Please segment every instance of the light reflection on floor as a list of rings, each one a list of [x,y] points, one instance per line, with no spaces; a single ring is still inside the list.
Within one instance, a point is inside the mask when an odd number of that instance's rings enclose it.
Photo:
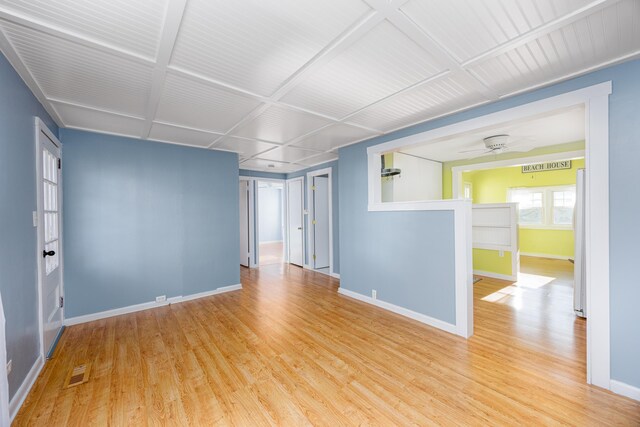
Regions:
[[[509,304],[517,308],[521,308],[522,304],[522,297],[524,293],[524,289],[537,289],[550,283],[556,279],[555,277],[551,277],[540,275],[523,273],[521,271],[518,275],[518,281],[515,282],[497,291],[482,298],[483,301],[498,303],[505,302],[508,297],[513,298],[514,299],[509,299]]]

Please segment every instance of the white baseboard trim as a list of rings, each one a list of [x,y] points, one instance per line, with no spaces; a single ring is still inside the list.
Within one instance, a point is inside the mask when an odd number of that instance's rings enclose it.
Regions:
[[[622,395],[635,400],[640,401],[640,388],[615,380],[610,380],[610,388],[612,392]]]
[[[404,308],[381,300],[372,298],[340,287],[338,293],[358,300],[384,309],[420,322],[425,324],[445,331],[457,335],[457,330],[456,325]]]
[[[44,366],[44,361],[42,355],[39,355],[35,362],[20,386],[10,401],[9,406],[10,421],[13,422],[14,419],[29,393],[33,385],[38,377]]]
[[[171,297],[162,302],[148,302],[100,312],[96,313],[68,318],[64,320],[64,325],[69,326],[93,321],[116,316],[145,310],[182,302],[188,301],[209,296],[242,289],[242,284],[237,284],[218,288],[210,291],[184,296]]]
[[[236,285],[232,285],[218,288],[213,290],[185,296],[181,298],[179,302],[183,302],[197,299],[219,294],[243,289],[241,284]]]
[[[517,277],[496,273],[478,270],[473,270],[473,274],[476,275],[503,280],[512,281],[517,281]]]
[[[340,279],[340,274],[336,273],[331,273],[330,276],[336,278],[336,279]]]
[[[571,257],[560,255],[555,255],[538,253],[520,252],[520,256],[525,256],[542,258],[557,259],[563,260],[567,260]]]

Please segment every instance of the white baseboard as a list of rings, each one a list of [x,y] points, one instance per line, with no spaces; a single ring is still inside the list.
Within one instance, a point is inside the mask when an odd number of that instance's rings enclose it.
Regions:
[[[38,377],[44,366],[44,361],[42,355],[39,355],[32,367],[9,403],[10,420],[13,421],[32,387]]]
[[[520,256],[525,256],[542,258],[557,259],[563,260],[567,260],[571,257],[560,255],[554,255],[538,253],[520,252]]]
[[[129,306],[76,317],[68,318],[64,320],[64,325],[69,326],[107,318],[130,313],[159,307],[163,306],[192,300],[218,294],[242,289],[242,284],[237,284],[218,288],[210,291],[184,296],[171,297],[162,302],[148,302]]]
[[[178,302],[183,302],[197,299],[210,296],[228,292],[232,291],[241,290],[243,285],[238,284],[237,285],[233,285],[222,287],[209,291],[189,295],[182,297]]]
[[[335,278],[340,279],[340,274],[336,273],[331,273],[330,275]]]
[[[338,293],[384,309],[404,316],[428,325],[445,331],[453,334],[457,334],[456,325],[407,309],[387,302],[360,294],[340,287]]]
[[[503,280],[512,281],[517,281],[517,277],[496,273],[478,270],[473,270],[473,274],[476,275]]]
[[[612,392],[628,397],[635,400],[640,401],[640,388],[619,381],[611,380],[610,383],[610,388]]]

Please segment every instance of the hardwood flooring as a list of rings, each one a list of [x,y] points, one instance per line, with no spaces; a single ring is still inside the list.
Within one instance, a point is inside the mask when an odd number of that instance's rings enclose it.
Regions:
[[[469,341],[338,294],[338,280],[293,266],[271,265],[255,270],[242,269],[243,290],[70,327],[64,333],[53,359],[48,361],[16,419],[15,425],[43,426],[138,425],[384,425],[640,425],[640,403],[585,384],[585,322],[564,311],[570,290],[554,269],[543,263],[517,284],[484,278],[475,285],[475,334]],[[63,390],[64,379],[73,366],[88,362],[92,364],[89,382]]]
[[[259,265],[264,266],[274,264],[279,264],[284,262],[283,251],[283,242],[272,242],[268,243],[259,243]]]

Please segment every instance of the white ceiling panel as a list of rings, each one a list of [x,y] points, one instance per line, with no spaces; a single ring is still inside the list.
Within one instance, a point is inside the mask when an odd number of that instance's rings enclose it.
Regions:
[[[387,21],[383,21],[361,39],[325,65],[313,73],[304,81],[282,98],[285,102],[330,116],[340,118],[344,116],[431,76],[445,69],[445,65],[437,61],[434,55],[424,49]]]
[[[297,162],[298,160],[312,156],[319,153],[315,151],[288,146],[286,147],[280,147],[257,156],[261,159],[279,161],[284,162]]]
[[[247,158],[273,148],[278,147],[278,145],[261,141],[231,137],[228,136],[217,142],[212,148],[215,149],[220,149],[232,151],[239,153],[243,157]]]
[[[216,132],[225,132],[252,110],[260,104],[257,100],[243,96],[221,89],[195,82],[185,78],[169,74],[166,79],[164,88],[156,114],[156,120]]]
[[[287,79],[370,9],[360,0],[248,0],[240,2],[230,1],[190,0],[187,6],[181,30],[177,39],[171,65],[178,67],[263,95],[270,95]]]
[[[640,0],[627,0],[616,4],[551,33],[470,68],[471,72],[478,76],[482,81],[502,94],[507,94],[563,77],[568,74],[586,69],[595,64],[606,62],[628,54],[640,54]]]
[[[572,11],[586,5],[591,0],[565,0],[561,1],[551,0],[479,0],[432,0],[428,2],[421,0],[412,0],[400,9],[424,31],[444,46],[461,62],[465,61]]]
[[[331,159],[336,148],[387,132],[519,92],[560,81],[611,64],[640,57],[640,0],[240,0],[0,0],[0,47],[30,89],[60,123],[82,128],[197,146],[234,150],[249,161],[282,144],[286,147],[266,155],[273,159],[288,159],[288,169],[304,167],[296,149],[318,150]],[[219,142],[214,134],[225,135]]]
[[[107,133],[129,136],[139,138],[142,132],[144,124],[144,120],[131,117],[121,116],[60,103],[54,103],[55,108],[64,122],[65,126]]]
[[[144,114],[150,88],[151,68],[131,61],[16,25],[0,20],[0,26],[42,90],[46,97],[137,116]]]
[[[483,96],[473,90],[464,80],[453,77],[446,77],[419,86],[366,109],[359,113],[349,118],[349,121],[368,127],[375,127],[384,131],[388,131],[413,124],[469,105],[473,105],[486,100]]]
[[[250,159],[245,161],[240,164],[240,169],[248,169],[266,171],[276,173],[287,173],[295,171],[304,168],[299,165],[292,164],[274,161],[270,160],[254,159]]]
[[[101,43],[110,45],[151,59],[155,57],[166,8],[167,0],[142,1],[120,0],[94,0],[90,1],[80,0],[2,0],[1,6],[10,12],[61,30]]]
[[[338,153],[322,153],[305,159],[299,160],[297,163],[304,165],[304,166],[309,167],[328,162],[333,161],[338,159]]]
[[[508,122],[484,128],[449,136],[435,140],[427,141],[423,144],[400,150],[401,152],[441,162],[468,159],[486,156],[492,157],[498,153],[488,151],[482,139],[495,135],[507,135],[507,151],[526,152],[539,148],[584,141],[585,137],[585,110],[583,106],[559,110],[541,115]]]
[[[307,148],[322,151],[329,151],[342,146],[378,135],[376,133],[357,127],[344,124],[336,124],[325,128],[293,144],[298,147]]]
[[[276,106],[271,106],[258,116],[252,120],[240,126],[232,132],[233,135],[279,143],[284,143],[290,140],[332,123],[331,121],[317,116],[298,111]]]
[[[148,138],[154,140],[177,143],[181,144],[204,147],[208,147],[211,143],[220,137],[220,134],[210,133],[187,128],[174,126],[161,123],[153,123],[151,129],[150,133]]]

